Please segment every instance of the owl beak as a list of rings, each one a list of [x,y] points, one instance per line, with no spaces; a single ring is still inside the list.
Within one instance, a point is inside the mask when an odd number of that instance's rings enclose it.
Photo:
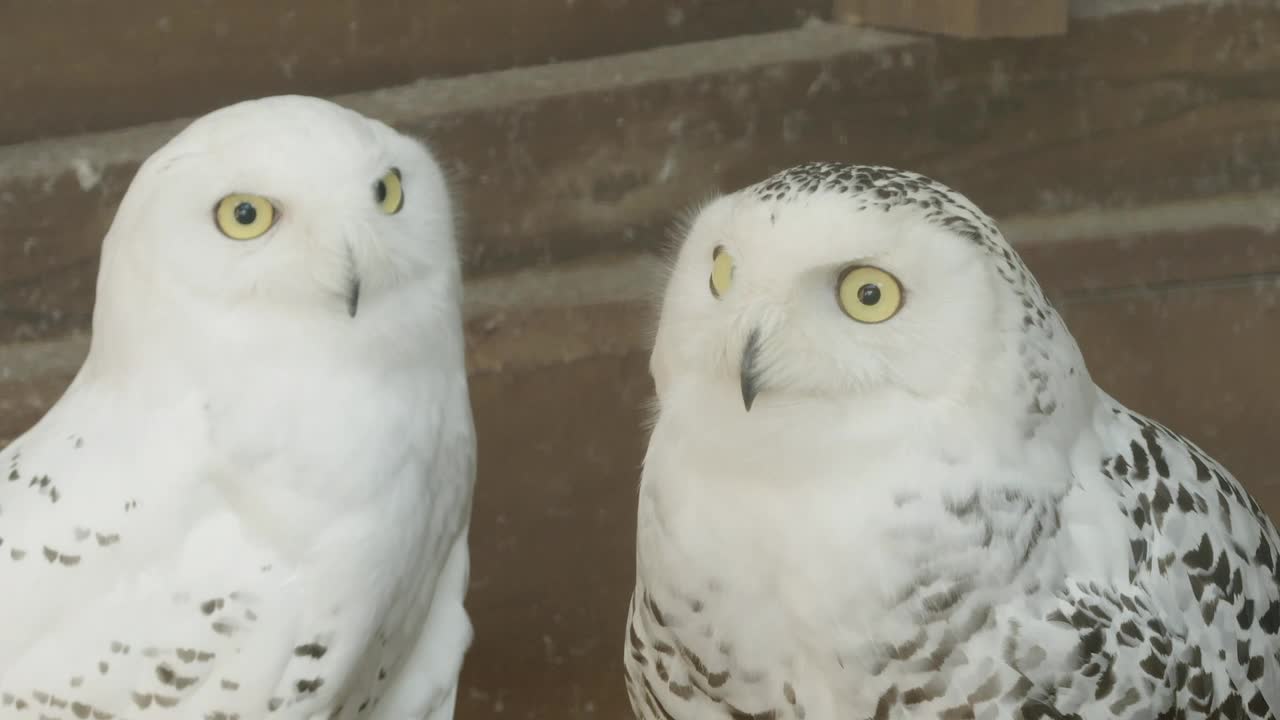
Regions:
[[[349,245],[347,249],[348,276],[346,297],[348,314],[352,319],[357,315],[360,297],[361,285],[359,272],[353,251],[352,251]]]
[[[360,296],[360,280],[358,275],[353,271],[348,282],[347,301],[347,307],[349,316],[353,318],[357,315]]]
[[[760,348],[760,330],[756,327],[749,334],[741,356],[740,371],[741,392],[745,410],[750,411],[756,397],[761,389],[761,370],[759,358]]]

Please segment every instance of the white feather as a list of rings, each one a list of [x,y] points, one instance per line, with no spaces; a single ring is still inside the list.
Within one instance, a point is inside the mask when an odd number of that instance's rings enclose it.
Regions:
[[[388,127],[320,99],[289,96],[240,103],[200,118],[147,160],[132,183],[104,242],[90,355],[66,394],[37,425],[0,454],[0,710],[3,718],[145,717],[150,718],[407,718],[453,687],[472,632],[463,606],[475,443],[467,390],[460,313],[461,284],[448,195],[439,169],[426,147]],[[212,208],[230,192],[269,197],[278,210],[277,223],[260,239],[233,242],[216,228]],[[393,216],[379,210],[373,185],[394,166],[404,177],[405,206]],[[359,277],[359,311],[348,314],[351,278]]]

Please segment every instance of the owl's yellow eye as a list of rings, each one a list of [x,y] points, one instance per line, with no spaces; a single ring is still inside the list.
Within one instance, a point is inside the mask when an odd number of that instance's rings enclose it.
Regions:
[[[860,322],[869,324],[880,323],[893,317],[901,307],[903,298],[901,286],[895,277],[880,269],[868,266],[855,266],[845,270],[840,276],[837,286],[837,295],[840,306],[847,315]]]
[[[717,246],[713,252],[713,264],[710,279],[710,288],[713,295],[718,298],[728,291],[732,284],[734,265],[732,257],[722,246]]]
[[[215,209],[215,222],[221,232],[229,238],[239,241],[246,241],[260,237],[270,229],[275,222],[276,212],[271,202],[264,197],[246,194],[232,194],[221,199]]]
[[[402,209],[404,200],[401,174],[397,168],[393,168],[375,183],[375,198],[381,210],[388,215],[396,214]]]

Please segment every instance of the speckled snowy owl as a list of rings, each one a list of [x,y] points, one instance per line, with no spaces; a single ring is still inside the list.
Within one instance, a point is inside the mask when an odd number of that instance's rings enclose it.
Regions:
[[[197,120],[142,164],[104,241],[90,353],[68,391],[41,421],[0,455],[0,719],[250,720],[305,719],[445,720],[452,716],[458,671],[473,632],[463,605],[475,445],[465,372],[459,302],[460,278],[449,200],[439,167],[423,145],[357,113],[315,98],[278,97],[232,105]]]
[[[625,641],[627,684],[635,713],[646,720],[812,720],[1014,718],[1272,718],[1280,704],[1280,606],[1276,528],[1228,471],[1183,437],[1121,405],[1095,386],[1065,325],[991,220],[965,198],[931,179],[889,168],[808,163],[710,203],[694,220],[671,273],[651,363],[659,402],[638,500],[637,579]]]

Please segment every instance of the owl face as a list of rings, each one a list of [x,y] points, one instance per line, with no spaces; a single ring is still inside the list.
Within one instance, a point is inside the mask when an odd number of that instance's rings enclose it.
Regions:
[[[705,382],[735,382],[746,412],[759,402],[786,403],[802,398],[854,400],[880,390],[936,400],[959,397],[984,383],[983,376],[1005,361],[1006,330],[1018,321],[1005,283],[994,271],[989,251],[931,214],[928,203],[887,202],[873,189],[821,187],[806,192],[770,193],[765,183],[711,202],[696,216],[679,251],[666,291],[652,366],[660,390],[670,377],[695,377]]]
[[[137,282],[142,272],[198,305],[250,314],[276,311],[334,313],[357,321],[362,309],[396,287],[450,271],[455,253],[451,209],[440,169],[424,145],[383,124],[326,101],[304,97],[274,97],[232,105],[198,119],[146,161],[135,178],[108,237],[104,253],[123,262],[104,264],[103,284]]]
[[[97,367],[109,360],[123,368],[146,361],[208,375],[240,358],[280,357],[279,363],[335,362],[361,355],[380,355],[386,363],[419,362],[419,355],[455,331],[461,283],[450,200],[441,170],[425,145],[375,120],[318,98],[286,96],[243,102],[200,117],[150,157],[138,171],[105,238],[94,317],[93,353]]]

